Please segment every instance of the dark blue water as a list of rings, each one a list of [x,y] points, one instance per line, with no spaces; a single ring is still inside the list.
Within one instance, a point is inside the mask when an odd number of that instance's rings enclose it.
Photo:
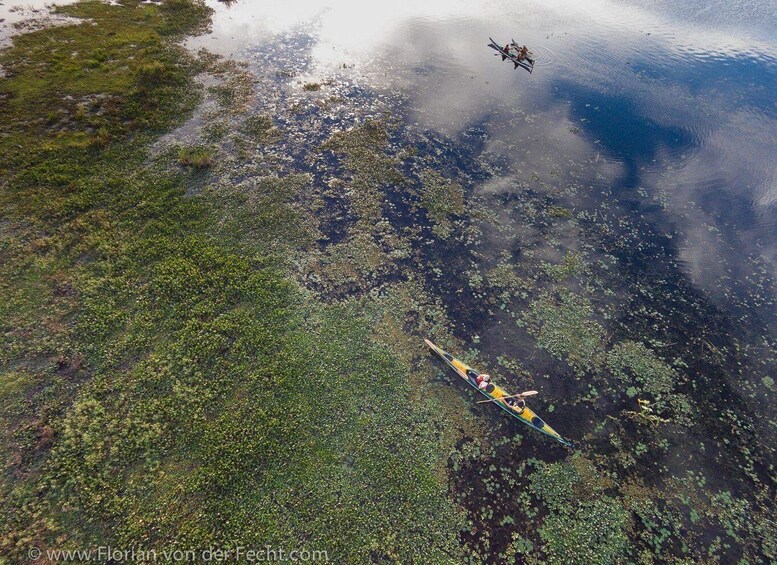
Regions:
[[[769,35],[769,24],[757,19],[775,6],[759,4],[717,29],[705,9],[661,10],[645,13],[622,3],[593,6],[592,10],[602,18],[574,19],[561,8],[527,16],[519,25],[494,21],[474,22],[418,20],[392,38],[390,66],[398,76],[408,68],[411,75],[398,82],[410,91],[416,113],[409,119],[453,137],[475,124],[488,133],[491,151],[505,155],[513,164],[509,175],[528,183],[533,172],[543,177],[554,169],[559,181],[570,181],[569,171],[593,160],[593,166],[574,174],[580,183],[611,188],[616,198],[629,203],[641,198],[646,208],[660,200],[663,209],[652,218],[657,227],[675,230],[673,244],[687,276],[722,308],[761,310],[759,316],[766,323],[775,316],[771,279],[777,274],[777,35]],[[534,49],[538,61],[532,74],[514,71],[479,45],[485,36],[517,37]],[[420,57],[427,65],[422,73],[395,63],[408,53]],[[452,56],[444,65],[436,55],[456,52],[454,45],[464,46],[465,53]],[[578,193],[577,205],[584,206],[585,195]]]

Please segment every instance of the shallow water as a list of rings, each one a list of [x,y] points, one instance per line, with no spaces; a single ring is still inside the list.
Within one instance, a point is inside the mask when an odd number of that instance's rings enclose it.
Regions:
[[[273,60],[313,81],[336,73],[360,87],[404,99],[403,118],[409,125],[467,143],[465,132],[474,127],[481,131],[478,150],[507,159],[503,175],[517,182],[556,171],[563,178],[569,162],[592,163],[577,179],[580,185],[613,187],[613,197],[650,207],[650,221],[668,231],[687,275],[722,307],[742,306],[753,289],[749,280],[764,267],[770,279],[777,274],[777,108],[777,35],[773,3],[764,2],[715,11],[691,3],[667,4],[598,1],[582,7],[572,2],[444,2],[371,5],[347,1],[299,2],[291,6],[238,2],[228,7],[216,2],[212,34],[189,41],[191,46],[249,59],[272,53]],[[535,72],[515,71],[485,46],[490,36],[503,43],[512,38],[531,47],[536,57]],[[573,205],[586,207],[586,195],[579,190]]]
[[[478,368],[494,367],[501,355],[520,360],[524,372],[502,371],[509,387],[540,388],[543,394],[532,403],[558,431],[608,452],[608,437],[599,424],[630,410],[634,402],[605,372],[571,367],[524,326],[524,315],[560,286],[541,282],[521,298],[501,300],[496,289],[480,284],[506,258],[511,274],[531,279],[538,264],[560,265],[571,251],[586,258],[590,276],[560,284],[590,296],[608,348],[629,340],[648,344],[659,357],[681,369],[669,397],[692,399],[694,423],[666,430],[665,456],[654,453],[638,466],[646,481],[658,483],[701,470],[715,489],[750,489],[752,473],[768,484],[773,409],[764,400],[773,389],[777,246],[777,50],[771,3],[744,6],[722,22],[689,2],[679,7],[618,2],[470,2],[394,3],[376,6],[346,0],[267,7],[239,1],[229,7],[216,3],[212,33],[189,41],[193,49],[205,48],[246,62],[257,80],[253,111],[272,114],[287,138],[259,159],[271,159],[276,172],[304,170],[312,174],[314,187],[325,187],[344,172],[315,149],[326,139],[371,117],[389,116],[400,123],[391,147],[412,146],[418,157],[404,173],[418,183],[419,168],[431,167],[462,184],[475,217],[488,218],[447,243],[416,236],[405,276],[419,276],[446,311],[452,332]],[[386,187],[384,217],[397,233],[428,228],[414,211],[412,187]],[[490,36],[501,44],[512,38],[531,47],[537,59],[533,73],[514,69],[486,46]],[[332,199],[329,219],[320,224],[332,245],[344,240],[353,221]],[[762,414],[738,431],[720,430],[715,410],[723,402],[738,414]],[[744,445],[757,445],[753,472],[735,467]],[[396,264],[359,291],[380,294],[396,269]],[[568,210],[574,220],[548,218],[549,205]],[[344,298],[357,291],[344,284],[331,297]],[[549,446],[540,440],[530,447],[547,458]],[[304,92],[305,83],[323,83],[322,93]],[[510,450],[495,456],[500,463],[518,456]]]
[[[51,15],[51,7],[58,5],[64,5],[73,3],[77,0],[26,0],[22,1],[12,0],[1,0],[0,5],[0,48],[8,45],[14,35],[36,27],[43,24],[66,23],[69,19],[65,17]]]

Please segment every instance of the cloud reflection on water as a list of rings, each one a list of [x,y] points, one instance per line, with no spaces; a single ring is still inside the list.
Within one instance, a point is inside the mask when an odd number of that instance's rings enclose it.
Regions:
[[[760,256],[777,278],[777,212],[776,153],[777,110],[768,93],[777,88],[777,46],[760,22],[751,19],[753,35],[747,36],[747,16],[721,29],[715,20],[692,21],[693,9],[673,21],[649,7],[601,0],[583,5],[565,0],[551,0],[536,4],[521,2],[403,2],[368,4],[354,0],[261,4],[240,1],[227,9],[218,3],[212,36],[192,42],[227,53],[258,45],[279,33],[309,33],[315,40],[306,56],[312,76],[338,72],[344,63],[356,65],[349,78],[375,90],[400,91],[406,99],[407,122],[457,139],[473,125],[486,131],[485,150],[509,159],[509,174],[527,183],[533,175],[586,186],[617,185],[626,193],[642,189],[665,203],[665,216],[655,222],[678,228],[680,256],[694,281],[720,298],[729,292],[732,279],[741,279],[754,268],[748,256]],[[499,41],[512,37],[533,47],[540,55],[533,75],[501,63],[485,45],[490,35]],[[578,194],[577,206],[586,206],[585,194]],[[753,16],[770,9],[758,3]]]

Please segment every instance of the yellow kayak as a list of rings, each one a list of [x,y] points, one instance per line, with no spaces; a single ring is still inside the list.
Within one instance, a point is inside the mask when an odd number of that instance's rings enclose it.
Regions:
[[[486,397],[494,400],[494,404],[498,405],[509,414],[525,424],[553,438],[568,447],[573,448],[573,443],[560,435],[527,406],[520,406],[517,402],[513,405],[508,403],[505,397],[511,396],[500,387],[494,385],[492,390],[488,392],[478,387],[476,380],[480,373],[438,347],[426,338],[425,343],[463,379]]]

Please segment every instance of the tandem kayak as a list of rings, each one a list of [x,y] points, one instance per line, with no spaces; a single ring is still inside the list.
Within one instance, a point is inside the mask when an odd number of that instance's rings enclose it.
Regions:
[[[503,48],[490,37],[490,42],[487,46],[497,51],[497,55],[501,55],[503,61],[507,59],[514,63],[514,68],[516,69],[520,66],[531,73],[533,71],[534,61],[532,52],[528,52],[525,57],[518,57],[516,54],[520,47],[513,39],[510,44]]]
[[[426,338],[425,343],[463,379],[486,397],[492,400],[510,415],[527,425],[549,436],[568,447],[573,448],[573,443],[560,435],[527,406],[509,404],[506,400],[512,396],[499,386],[493,385],[490,392],[479,388],[476,384],[476,380],[480,373],[438,347]]]

